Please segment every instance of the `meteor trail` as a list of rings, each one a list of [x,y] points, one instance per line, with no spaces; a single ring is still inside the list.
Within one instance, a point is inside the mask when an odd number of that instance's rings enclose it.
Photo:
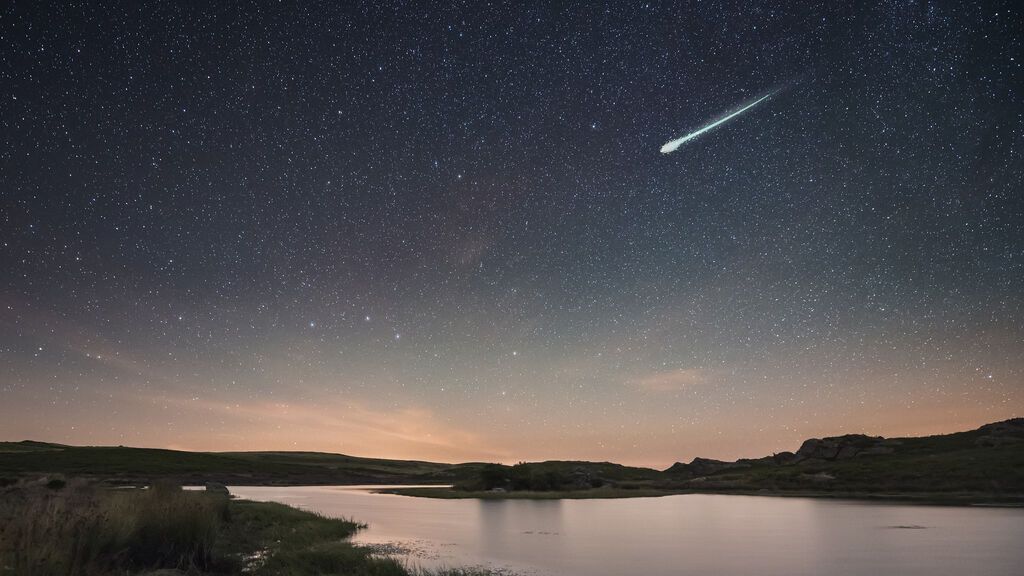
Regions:
[[[695,131],[680,138],[671,141],[663,145],[659,152],[666,154],[675,151],[683,144],[720,125],[739,115],[775,94],[775,92],[771,92],[734,112],[727,115]]]

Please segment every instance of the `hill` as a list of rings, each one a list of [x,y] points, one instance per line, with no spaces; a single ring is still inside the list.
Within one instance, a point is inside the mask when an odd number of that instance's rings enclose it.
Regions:
[[[786,452],[762,458],[727,462],[698,458],[687,464],[677,463],[665,471],[674,487],[704,491],[743,491],[804,492],[843,494],[947,494],[964,493],[985,494],[995,498],[1024,496],[1024,417],[981,426],[978,430],[935,436],[890,439],[860,435],[851,435],[806,440],[795,453]]]
[[[115,484],[141,484],[162,478],[192,485],[211,481],[238,485],[451,484],[466,488],[461,496],[479,495],[481,490],[499,493],[505,490],[522,493],[557,492],[585,496],[588,490],[601,490],[601,496],[660,493],[699,492],[803,494],[846,496],[881,496],[892,495],[979,500],[1016,500],[1024,498],[1024,417],[981,426],[978,430],[917,438],[885,438],[858,434],[806,440],[796,451],[728,462],[704,458],[675,464],[663,471],[604,462],[553,461],[507,466],[479,463],[453,464],[368,458],[317,452],[190,452],[160,449],[120,447],[84,447],[28,441],[0,443],[0,479],[52,474],[93,478]],[[443,497],[460,497],[460,490],[448,490]]]
[[[451,483],[471,474],[480,464],[450,464],[365,458],[336,454],[309,452],[229,452],[219,453],[191,452],[151,448],[70,446],[24,441],[0,443],[0,478],[50,474],[92,478],[116,484],[145,484],[157,479],[171,480],[185,484],[200,484],[211,481],[239,485],[309,485],[410,483],[439,484]]]

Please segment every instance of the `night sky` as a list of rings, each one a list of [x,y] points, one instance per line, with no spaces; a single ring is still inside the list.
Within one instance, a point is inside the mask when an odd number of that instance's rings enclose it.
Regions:
[[[351,3],[15,2],[0,6],[0,438],[217,450],[296,449],[444,461],[590,459],[663,467],[696,456],[732,458],[796,449],[803,438],[852,432],[905,436],[954,431],[1024,414],[1024,19],[1015,3],[942,2],[698,3]],[[660,147],[767,96],[771,97],[665,155]]]

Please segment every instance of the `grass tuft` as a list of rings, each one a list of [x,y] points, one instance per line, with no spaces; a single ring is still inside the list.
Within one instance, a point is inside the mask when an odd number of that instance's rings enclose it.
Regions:
[[[83,482],[68,482],[60,489],[54,489],[50,480],[44,483],[29,483],[5,487],[0,495],[0,574],[30,574],[41,576],[105,574],[119,566],[133,570],[167,568],[187,570],[211,567],[211,553],[227,500],[202,493],[188,494],[178,489],[164,488],[149,490],[112,490],[99,488]]]

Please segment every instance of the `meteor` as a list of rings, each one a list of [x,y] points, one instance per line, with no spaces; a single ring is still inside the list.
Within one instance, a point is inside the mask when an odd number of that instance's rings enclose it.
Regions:
[[[671,141],[663,145],[660,150],[661,153],[666,154],[675,151],[683,144],[716,127],[743,113],[763,101],[774,95],[777,92],[771,92],[734,112],[727,115],[695,131],[680,138]]]

